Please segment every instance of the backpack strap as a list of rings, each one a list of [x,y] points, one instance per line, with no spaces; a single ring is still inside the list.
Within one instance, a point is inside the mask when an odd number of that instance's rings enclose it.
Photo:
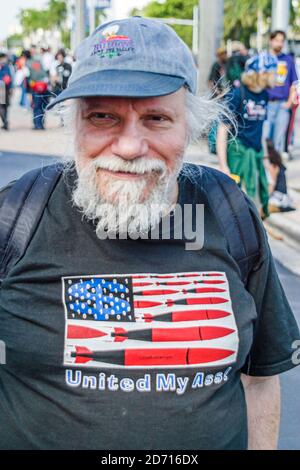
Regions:
[[[0,246],[0,285],[10,268],[22,257],[30,241],[41,218],[44,210],[53,191],[62,173],[62,164],[57,163],[41,168],[35,169],[27,173],[17,180],[8,192],[0,211],[1,215]]]
[[[246,89],[242,82],[240,86],[240,102],[239,111],[241,115],[243,114],[244,102],[244,101],[246,98]]]
[[[245,195],[242,191],[231,178],[219,171],[208,167],[198,167],[198,171],[201,175],[202,190],[204,191],[208,202],[227,240],[229,251],[239,267],[242,281],[246,286],[249,275],[255,265],[260,253],[259,241],[254,222],[250,212],[249,206]]]

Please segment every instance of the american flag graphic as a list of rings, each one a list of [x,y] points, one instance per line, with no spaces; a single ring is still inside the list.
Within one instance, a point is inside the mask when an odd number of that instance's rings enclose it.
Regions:
[[[105,368],[170,368],[224,366],[235,362],[238,348],[238,332],[232,309],[227,278],[225,272],[183,272],[185,273],[154,274],[100,275],[62,278],[63,296],[65,311],[65,332],[64,365],[82,367]]]

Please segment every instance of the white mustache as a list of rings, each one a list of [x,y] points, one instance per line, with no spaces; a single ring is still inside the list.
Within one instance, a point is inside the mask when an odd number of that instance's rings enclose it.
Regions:
[[[114,156],[106,156],[96,157],[93,161],[93,165],[95,169],[102,169],[117,172],[124,172],[140,174],[144,174],[154,172],[165,174],[167,171],[167,167],[165,163],[159,159],[151,158],[144,156],[139,157],[131,161],[125,160],[120,157],[112,155]]]

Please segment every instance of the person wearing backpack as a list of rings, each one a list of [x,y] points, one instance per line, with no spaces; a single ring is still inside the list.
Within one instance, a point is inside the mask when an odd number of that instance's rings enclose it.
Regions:
[[[197,73],[191,53],[172,28],[160,22],[139,16],[100,25],[76,50],[77,61],[67,87],[49,104],[50,109],[60,103],[65,122],[74,139],[74,161],[31,171],[2,191],[0,199],[0,279],[0,321],[1,339],[6,346],[6,363],[0,366],[0,447],[14,449],[184,449],[273,449],[277,446],[280,396],[278,374],[296,366],[294,343],[300,336],[295,320],[278,278],[264,229],[254,206],[231,179],[217,170],[182,162],[188,142],[199,137],[220,112],[220,104],[197,96]]]
[[[31,56],[29,60],[27,60],[27,65],[29,69],[29,88],[32,95],[33,123],[33,130],[45,130],[45,114],[46,108],[48,104],[49,98],[48,83],[49,81],[47,73],[44,69],[42,65],[41,57],[35,52],[34,46],[31,50],[32,51]]]
[[[269,196],[267,179],[264,162],[264,149],[262,141],[263,124],[266,118],[268,99],[267,89],[274,85],[277,62],[276,57],[264,52],[254,56],[247,61],[243,75],[241,87],[235,89],[227,95],[226,100],[236,119],[236,138],[230,138],[230,126],[225,122],[219,126],[217,138],[217,152],[220,162],[220,170],[227,174],[237,175],[246,192],[261,208],[262,217],[268,216],[268,202]]]
[[[7,54],[2,52],[0,55],[0,116],[3,122],[2,129],[7,130],[9,129],[8,120],[8,112],[10,92],[12,85],[12,77],[10,68],[8,64],[8,59]]]

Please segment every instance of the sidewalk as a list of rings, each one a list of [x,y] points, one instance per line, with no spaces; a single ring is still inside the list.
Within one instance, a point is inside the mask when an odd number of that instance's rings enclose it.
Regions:
[[[33,125],[32,114],[31,110],[25,109],[13,104],[9,109],[9,120],[10,130],[7,132],[0,129],[0,151],[8,151],[50,155],[63,157],[67,154],[68,144],[68,140],[63,130],[60,126],[60,121],[53,111],[46,116],[46,131],[36,131],[32,130]]]
[[[48,114],[46,120],[46,131],[32,131],[32,114],[30,110],[24,110],[14,103],[10,108],[10,132],[0,131],[0,156],[2,151],[18,152],[36,154],[43,154],[48,156],[61,157],[67,156],[70,149],[68,142],[68,138],[60,124],[60,120],[53,112]],[[294,204],[297,210],[293,212],[273,214],[269,217],[266,226],[270,229],[275,239],[282,240],[293,248],[299,250],[300,242],[300,113],[298,113],[296,124],[296,138],[293,159],[287,163],[287,177],[290,194],[294,200]],[[209,153],[206,142],[202,142],[195,146],[190,146],[186,154],[186,160],[196,163],[212,166],[218,168],[218,160],[216,156]]]

